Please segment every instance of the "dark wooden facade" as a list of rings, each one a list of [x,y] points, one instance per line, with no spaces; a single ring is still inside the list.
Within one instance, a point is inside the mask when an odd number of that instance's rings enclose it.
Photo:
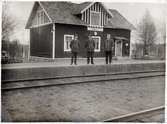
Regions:
[[[43,57],[52,58],[52,31],[51,33],[52,29],[52,24],[48,25],[39,27],[33,28],[30,29],[30,55],[33,56]]]
[[[88,39],[88,35],[91,34],[93,37],[95,32],[93,31],[89,31],[88,32],[87,27],[83,26],[72,25],[62,24],[55,24],[55,57],[57,58],[70,57],[70,52],[64,51],[64,35],[66,34],[71,35],[78,34],[78,36],[80,43],[81,47],[79,55],[81,57],[85,57],[86,55],[86,51],[84,47],[85,45],[85,41],[89,40]],[[48,24],[50,25],[40,26],[42,27],[37,27],[30,29],[30,46],[31,56],[35,56],[42,57],[52,58],[52,40],[53,36],[52,31],[53,24]],[[103,32],[97,32],[96,36],[100,36],[101,38],[101,47],[100,52],[95,52],[95,56],[98,57],[103,57],[104,55],[103,44],[107,34],[111,34],[112,37],[124,37],[128,39],[127,41],[123,41],[122,48],[122,56],[129,56],[130,36],[130,30],[122,29],[109,29],[105,28]],[[115,55],[115,49],[113,51],[113,55]],[[125,46],[126,43],[128,43],[128,46]],[[114,43],[114,48],[115,48],[115,44]]]

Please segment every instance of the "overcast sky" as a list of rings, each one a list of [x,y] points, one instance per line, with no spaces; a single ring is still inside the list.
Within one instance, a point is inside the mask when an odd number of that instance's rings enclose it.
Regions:
[[[139,22],[146,10],[147,9],[148,9],[155,20],[157,24],[165,23],[165,17],[166,8],[165,10],[166,4],[160,3],[122,3],[112,3],[104,2],[107,8],[113,9],[117,9],[128,21],[135,25],[138,21]],[[29,36],[28,31],[25,31],[25,25],[30,13],[34,2],[33,1],[30,1],[26,2],[8,2],[9,4],[9,9],[11,14],[16,17],[16,18],[21,25],[17,28],[17,30],[14,34],[12,38],[13,39],[17,38],[17,39],[21,40],[21,43],[27,44],[29,40]]]

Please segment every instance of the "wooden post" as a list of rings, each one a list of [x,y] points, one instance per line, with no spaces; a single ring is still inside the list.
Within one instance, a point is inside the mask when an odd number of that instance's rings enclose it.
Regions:
[[[30,58],[31,54],[29,53],[31,53],[30,49],[31,51],[30,46],[30,39],[29,37],[29,41],[28,45],[29,43],[28,48],[28,61],[30,61]],[[30,30],[28,30],[28,33],[30,37]]]
[[[52,31],[53,35],[51,36],[53,36],[52,43],[52,59],[55,59],[55,24],[54,22]]]

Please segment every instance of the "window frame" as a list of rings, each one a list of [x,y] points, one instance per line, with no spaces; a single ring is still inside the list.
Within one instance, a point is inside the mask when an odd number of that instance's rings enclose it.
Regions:
[[[98,27],[96,26],[101,26],[101,12],[93,11],[91,9],[90,14],[90,25],[93,26]],[[99,20],[99,25],[93,25],[92,22],[92,13],[98,13],[100,17]]]
[[[32,20],[30,28],[32,28],[44,26],[49,24],[53,24],[52,23],[49,18],[49,17],[45,11],[41,8],[42,9],[37,10],[35,14],[35,16]]]
[[[37,13],[36,18],[37,16],[37,25],[39,26],[45,24],[45,17],[46,15],[44,11],[42,10],[38,10]]]
[[[66,43],[66,37],[72,37],[72,41],[74,39],[74,35],[66,34],[64,34],[64,52],[70,52],[71,50],[71,48],[67,49],[66,48],[67,44]]]
[[[101,50],[101,37],[99,36],[92,36],[92,40],[94,38],[98,38],[99,40],[98,39],[99,43],[98,45],[99,49],[97,50],[98,49],[93,50],[96,52],[100,52]]]

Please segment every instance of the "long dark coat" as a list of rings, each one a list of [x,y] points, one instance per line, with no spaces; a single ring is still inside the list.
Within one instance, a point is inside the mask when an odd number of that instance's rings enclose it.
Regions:
[[[112,39],[108,40],[105,40],[104,45],[104,51],[112,51],[113,43],[114,45],[114,40]]]
[[[86,40],[85,46],[86,50],[88,51],[86,52],[94,52],[95,48],[95,41],[93,40],[88,40],[87,42]]]
[[[80,45],[79,40],[72,40],[70,44],[71,52],[79,52]]]

